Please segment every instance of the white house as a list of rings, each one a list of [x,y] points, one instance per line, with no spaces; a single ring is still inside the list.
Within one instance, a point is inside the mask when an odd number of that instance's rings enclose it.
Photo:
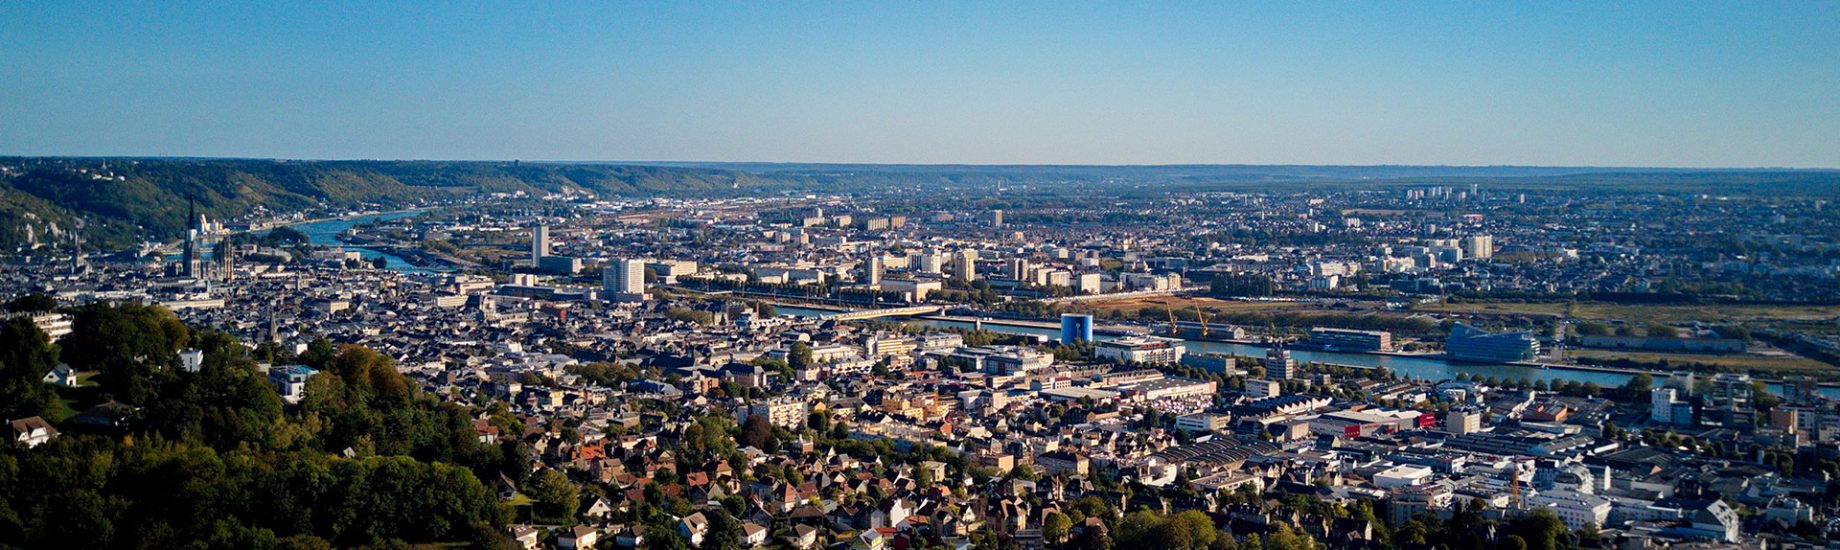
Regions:
[[[204,357],[204,351],[193,348],[187,348],[179,353],[180,362],[182,370],[189,373],[196,373],[201,370]]]
[[[78,385],[78,379],[75,370],[66,363],[59,363],[41,379],[44,383],[72,387]]]
[[[768,529],[760,525],[749,522],[742,526],[743,534],[741,542],[748,547],[758,547],[762,545],[766,542],[768,534]]]
[[[593,549],[599,542],[599,532],[593,527],[582,525],[578,525],[562,533],[558,538],[558,547],[565,550],[578,550]]]
[[[35,447],[56,438],[59,434],[56,429],[41,417],[33,416],[21,419],[14,420],[9,423],[14,441],[29,447]]]
[[[692,546],[700,547],[709,527],[706,517],[700,512],[696,512],[682,518],[679,523],[678,528],[679,534],[689,541]]]

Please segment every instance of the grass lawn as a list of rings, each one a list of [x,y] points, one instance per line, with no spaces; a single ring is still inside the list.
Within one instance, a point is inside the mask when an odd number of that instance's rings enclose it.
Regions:
[[[78,376],[79,383],[76,387],[54,386],[55,398],[50,402],[44,417],[54,422],[62,421],[78,414],[90,407],[102,402],[101,387],[92,379],[96,372],[80,372]]]
[[[77,399],[59,397],[49,400],[42,417],[53,424],[62,422],[76,415],[80,412]]]

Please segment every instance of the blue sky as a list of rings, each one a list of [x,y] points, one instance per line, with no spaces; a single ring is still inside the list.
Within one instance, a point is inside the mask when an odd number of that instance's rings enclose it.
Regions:
[[[107,3],[62,1],[0,3],[0,154],[218,156],[324,158],[1120,164],[1222,163],[1840,167],[1840,2],[1278,2],[1270,3],[1084,2],[749,2],[745,3],[181,2]]]

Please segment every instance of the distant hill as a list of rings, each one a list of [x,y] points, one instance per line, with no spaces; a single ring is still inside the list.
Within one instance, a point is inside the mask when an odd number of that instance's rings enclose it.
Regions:
[[[225,220],[262,208],[275,212],[291,212],[317,207],[345,209],[370,205],[387,206],[497,192],[538,192],[587,191],[602,195],[645,196],[650,195],[736,193],[777,182],[748,173],[728,169],[600,164],[404,161],[286,161],[223,159],[56,159],[0,158],[0,166],[10,169],[0,177],[0,247],[13,248],[36,238],[41,243],[82,224],[86,239],[101,246],[123,246],[144,239],[177,239],[186,225],[188,201],[195,200],[199,212]]]
[[[584,191],[606,196],[731,195],[787,191],[860,192],[921,187],[976,191],[1000,186],[1030,185],[1040,192],[1103,190],[1117,194],[1220,190],[1265,191],[1276,185],[1344,186],[1483,185],[1491,189],[1549,190],[1558,188],[1632,192],[1840,196],[1840,170],[1712,170],[1633,168],[1494,166],[1475,167],[1425,166],[1164,165],[1160,166],[953,165],[667,162],[301,161],[286,160],[154,158],[0,158],[0,247],[10,249],[32,241],[47,242],[79,227],[89,243],[102,247],[125,246],[141,240],[179,238],[189,200],[196,200],[200,213],[227,220],[262,209],[282,213],[318,208],[341,210],[368,206],[389,207],[496,192],[538,193]]]

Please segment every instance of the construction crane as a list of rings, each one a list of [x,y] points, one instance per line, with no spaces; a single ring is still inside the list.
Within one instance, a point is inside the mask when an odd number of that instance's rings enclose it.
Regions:
[[[1164,304],[1169,321],[1169,335],[1173,337],[1178,335],[1179,327],[1177,318],[1172,307],[1167,304]]]
[[[1532,458],[1518,458],[1513,461],[1510,482],[1510,490],[1512,505],[1515,509],[1522,509],[1522,504],[1520,482],[1524,464],[1528,464],[1532,462]]]
[[[1200,327],[1200,336],[1203,338],[1207,338],[1210,333],[1206,320],[1206,315],[1197,302],[1191,305],[1193,305]]]
[[[1519,486],[1519,468],[1518,463],[1516,463],[1510,479],[1510,486],[1511,502],[1514,509],[1521,509],[1521,500]]]

